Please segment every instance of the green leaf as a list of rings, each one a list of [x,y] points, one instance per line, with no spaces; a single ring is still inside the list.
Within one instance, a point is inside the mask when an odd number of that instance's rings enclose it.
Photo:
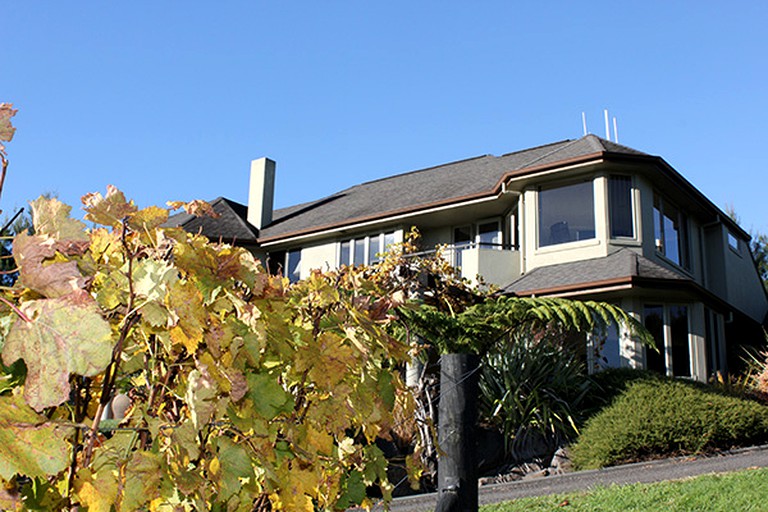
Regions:
[[[168,483],[165,479],[167,469],[163,467],[161,456],[148,452],[136,452],[131,459],[125,466],[125,484],[121,510],[129,511],[138,510],[144,505],[164,494]]]
[[[49,199],[42,196],[31,202],[34,230],[37,235],[47,235],[57,240],[78,241],[88,241],[88,236],[85,231],[85,224],[80,221],[70,218],[71,207],[61,202],[55,198]]]
[[[25,475],[31,478],[55,475],[67,467],[69,460],[69,445],[67,438],[72,432],[71,427],[64,427],[50,422],[43,416],[36,414],[24,401],[21,396],[16,395],[0,396],[0,477],[8,481],[16,474]]]
[[[59,405],[69,399],[70,388],[69,379],[70,374],[93,376],[103,371],[110,361],[112,352],[111,329],[108,323],[102,318],[94,301],[87,292],[81,290],[56,299],[47,299],[25,302],[20,308],[30,321],[18,318],[14,321],[3,349],[2,360],[7,366],[19,359],[25,360],[27,371],[24,395],[30,406],[39,412],[47,407]]]
[[[225,501],[229,500],[232,496],[240,492],[244,482],[254,478],[254,473],[252,461],[246,449],[226,437],[219,437],[218,441],[221,478],[220,494],[219,498]]]
[[[252,400],[254,409],[257,414],[267,419],[272,419],[283,413],[288,413],[292,411],[294,406],[293,397],[283,389],[281,385],[277,382],[277,377],[269,374],[252,373],[247,376],[247,380],[249,389],[247,396]]]
[[[363,480],[363,476],[361,472],[357,471],[353,471],[343,480],[342,485],[343,490],[337,504],[338,508],[347,508],[361,504],[366,495],[366,485]]]
[[[134,291],[137,296],[145,298],[150,301],[163,301],[168,291],[168,287],[174,284],[178,279],[178,271],[163,261],[149,259],[145,259],[138,262],[133,271]]]

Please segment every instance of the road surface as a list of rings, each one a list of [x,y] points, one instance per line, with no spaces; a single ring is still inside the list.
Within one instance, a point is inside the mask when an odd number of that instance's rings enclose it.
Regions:
[[[524,497],[577,492],[599,486],[621,485],[635,483],[648,483],[669,480],[675,480],[704,474],[728,472],[755,467],[768,467],[768,446],[763,446],[737,450],[709,456],[684,457],[624,465],[598,470],[584,471],[507,483],[489,485],[480,487],[479,494],[480,505],[502,502]],[[422,512],[434,510],[437,498],[435,493],[393,499],[389,509],[394,512]],[[384,507],[378,506],[372,510],[383,511]]]

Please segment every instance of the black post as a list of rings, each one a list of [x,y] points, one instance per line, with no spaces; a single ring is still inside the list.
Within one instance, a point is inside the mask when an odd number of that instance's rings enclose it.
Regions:
[[[441,373],[438,421],[438,499],[436,512],[478,512],[478,483],[476,463],[474,456],[476,440],[475,433],[476,426],[478,386],[478,371],[479,357],[473,354],[449,354],[441,356]]]

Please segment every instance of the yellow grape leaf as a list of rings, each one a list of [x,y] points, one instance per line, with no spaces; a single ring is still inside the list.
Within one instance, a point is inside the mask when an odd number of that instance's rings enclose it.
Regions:
[[[25,360],[28,371],[23,395],[31,407],[40,412],[46,407],[57,406],[69,399],[70,390],[69,375],[93,376],[103,371],[111,360],[112,346],[110,325],[102,318],[94,301],[84,289],[70,294],[59,298],[30,301],[22,304],[19,309],[30,319],[15,318],[2,351],[2,360],[7,366],[19,359]]]
[[[122,243],[118,233],[104,228],[96,228],[90,232],[90,252],[94,260],[101,263],[110,264],[116,267],[121,267],[124,261],[124,257],[122,251]]]
[[[95,223],[107,226],[116,227],[121,226],[123,219],[138,211],[133,201],[128,202],[122,192],[112,185],[108,185],[106,196],[102,196],[99,192],[88,193],[80,198],[83,204],[83,208],[86,212],[85,218]]]
[[[174,345],[181,345],[186,349],[188,353],[194,353],[203,337],[201,336],[188,336],[185,330],[178,326],[174,326],[169,330],[170,339]]]
[[[210,462],[208,468],[209,472],[214,476],[218,474],[221,468],[220,462],[218,458],[214,457]]]
[[[15,129],[11,124],[10,120],[18,111],[12,108],[13,105],[9,103],[0,103],[0,154],[5,155],[5,146],[1,143],[11,141],[15,133]]]
[[[115,501],[118,491],[117,483],[110,473],[108,478],[101,478],[93,482],[87,481],[81,484],[77,494],[82,504],[88,507],[88,512],[110,512]]]
[[[15,259],[20,268],[20,278],[23,285],[47,297],[54,298],[67,294],[85,287],[86,279],[80,272],[75,261],[59,262],[55,261],[51,262],[45,261],[55,257],[57,241],[49,237],[27,235],[26,233],[21,233],[14,239],[13,250]]]
[[[98,272],[94,277],[91,289],[95,294],[96,302],[106,311],[110,311],[121,305],[127,305],[129,294],[129,283],[126,275],[121,272]]]
[[[306,440],[309,445],[316,450],[319,454],[328,456],[332,455],[334,447],[334,439],[332,435],[318,430],[309,425],[306,430]]]
[[[219,214],[215,212],[211,205],[205,201],[199,200],[194,200],[189,202],[177,201],[169,201],[166,203],[172,210],[176,210],[182,208],[189,214],[195,216],[205,216],[213,218],[218,218]]]
[[[34,231],[36,235],[47,235],[57,240],[84,241],[88,241],[89,237],[85,231],[85,224],[80,221],[70,218],[71,207],[54,198],[49,199],[42,196],[31,202]]]
[[[169,215],[167,209],[155,206],[151,206],[140,210],[129,217],[128,222],[129,227],[137,231],[146,232],[150,232],[159,227],[168,220]]]
[[[314,512],[313,497],[317,495],[317,490],[322,475],[320,471],[304,470],[285,464],[278,469],[278,474],[283,487],[278,491],[279,501],[282,506],[283,510]]]
[[[25,475],[32,478],[37,477],[45,478],[58,473],[67,467],[69,460],[69,443],[67,439],[72,432],[71,428],[49,422],[47,418],[34,412],[19,395],[0,395],[0,477],[8,481],[16,474]]]
[[[202,296],[193,283],[178,281],[169,287],[169,293],[167,298],[169,309],[175,313],[178,317],[177,325],[170,332],[172,341],[176,344],[181,344],[187,348],[188,352],[194,353],[203,338],[203,332],[206,327],[208,313],[204,307]]]

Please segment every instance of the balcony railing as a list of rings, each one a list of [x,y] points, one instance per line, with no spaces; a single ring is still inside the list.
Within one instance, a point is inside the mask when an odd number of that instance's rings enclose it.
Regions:
[[[461,276],[476,283],[478,275],[482,277],[485,283],[501,286],[505,285],[520,276],[520,254],[514,247],[508,244],[499,244],[479,242],[468,242],[443,246],[442,253],[447,261],[460,270]],[[436,253],[436,249],[411,254],[411,256],[428,256]]]

